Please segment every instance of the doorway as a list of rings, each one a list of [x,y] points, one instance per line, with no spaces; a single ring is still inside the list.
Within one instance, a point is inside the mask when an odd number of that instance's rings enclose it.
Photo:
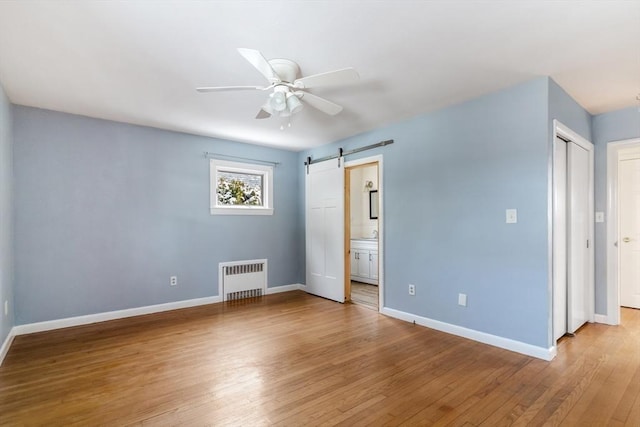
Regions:
[[[593,322],[595,304],[593,230],[593,208],[594,204],[593,191],[594,152],[593,145],[558,122],[554,120],[553,168],[552,179],[553,183],[552,200],[553,211],[552,230],[552,325],[553,344],[565,334],[574,334],[585,322]]]
[[[621,306],[633,308],[640,308],[640,241],[640,225],[638,220],[640,196],[640,139],[633,139],[614,142],[607,145],[607,269],[607,315],[604,323],[616,325],[621,323]]]
[[[382,229],[382,202],[381,155],[345,163],[345,170],[345,274],[345,295],[347,301],[379,311],[383,306],[383,283],[381,271],[382,263],[383,236]]]

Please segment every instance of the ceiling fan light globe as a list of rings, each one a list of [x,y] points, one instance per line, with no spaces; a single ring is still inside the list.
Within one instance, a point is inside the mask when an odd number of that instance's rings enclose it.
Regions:
[[[270,95],[270,98],[269,103],[271,107],[274,111],[281,112],[287,108],[286,97],[284,93],[282,92],[274,92],[274,93]]]
[[[292,94],[286,99],[288,110],[290,110],[291,114],[294,114],[302,110],[303,106],[302,102],[300,101],[298,97]]]

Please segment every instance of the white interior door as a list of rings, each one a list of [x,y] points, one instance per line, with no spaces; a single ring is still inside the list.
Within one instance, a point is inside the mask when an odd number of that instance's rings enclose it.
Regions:
[[[640,158],[620,160],[618,171],[619,175],[619,224],[620,275],[620,304],[627,307],[640,308]]]
[[[590,236],[589,208],[590,202],[589,192],[590,172],[590,166],[589,151],[570,141],[567,145],[567,225],[568,229],[567,242],[567,256],[568,260],[567,271],[567,332],[572,333],[589,320],[590,306],[589,290],[590,282],[590,276],[589,269],[591,265],[589,258],[592,244],[589,240]]]
[[[334,159],[323,162],[310,164],[306,180],[306,289],[309,293],[340,302],[345,302],[344,279],[344,174],[343,161]]]
[[[553,200],[553,274],[553,332],[555,342],[567,332],[567,205],[567,143],[559,138],[556,138],[554,150],[553,181],[554,185]]]

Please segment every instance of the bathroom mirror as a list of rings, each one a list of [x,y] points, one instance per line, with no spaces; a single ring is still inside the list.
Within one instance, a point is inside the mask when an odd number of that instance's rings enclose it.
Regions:
[[[373,190],[369,191],[369,218],[372,219],[378,219],[378,190]]]

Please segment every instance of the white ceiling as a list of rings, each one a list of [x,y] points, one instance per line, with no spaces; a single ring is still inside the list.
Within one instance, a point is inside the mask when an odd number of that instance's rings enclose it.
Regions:
[[[95,117],[295,150],[318,146],[491,92],[540,76],[550,76],[593,115],[638,104],[635,98],[640,92],[640,1],[290,1],[0,1],[0,79],[12,103]],[[259,91],[196,93],[195,86],[242,85],[264,85],[265,79],[237,53],[237,46],[258,49],[268,58],[286,57],[299,63],[303,76],[351,66],[359,70],[361,83],[338,88],[317,88],[314,93],[344,106],[344,111],[333,118],[309,107],[293,117],[292,127],[281,132],[279,119],[254,120],[267,94]]]

